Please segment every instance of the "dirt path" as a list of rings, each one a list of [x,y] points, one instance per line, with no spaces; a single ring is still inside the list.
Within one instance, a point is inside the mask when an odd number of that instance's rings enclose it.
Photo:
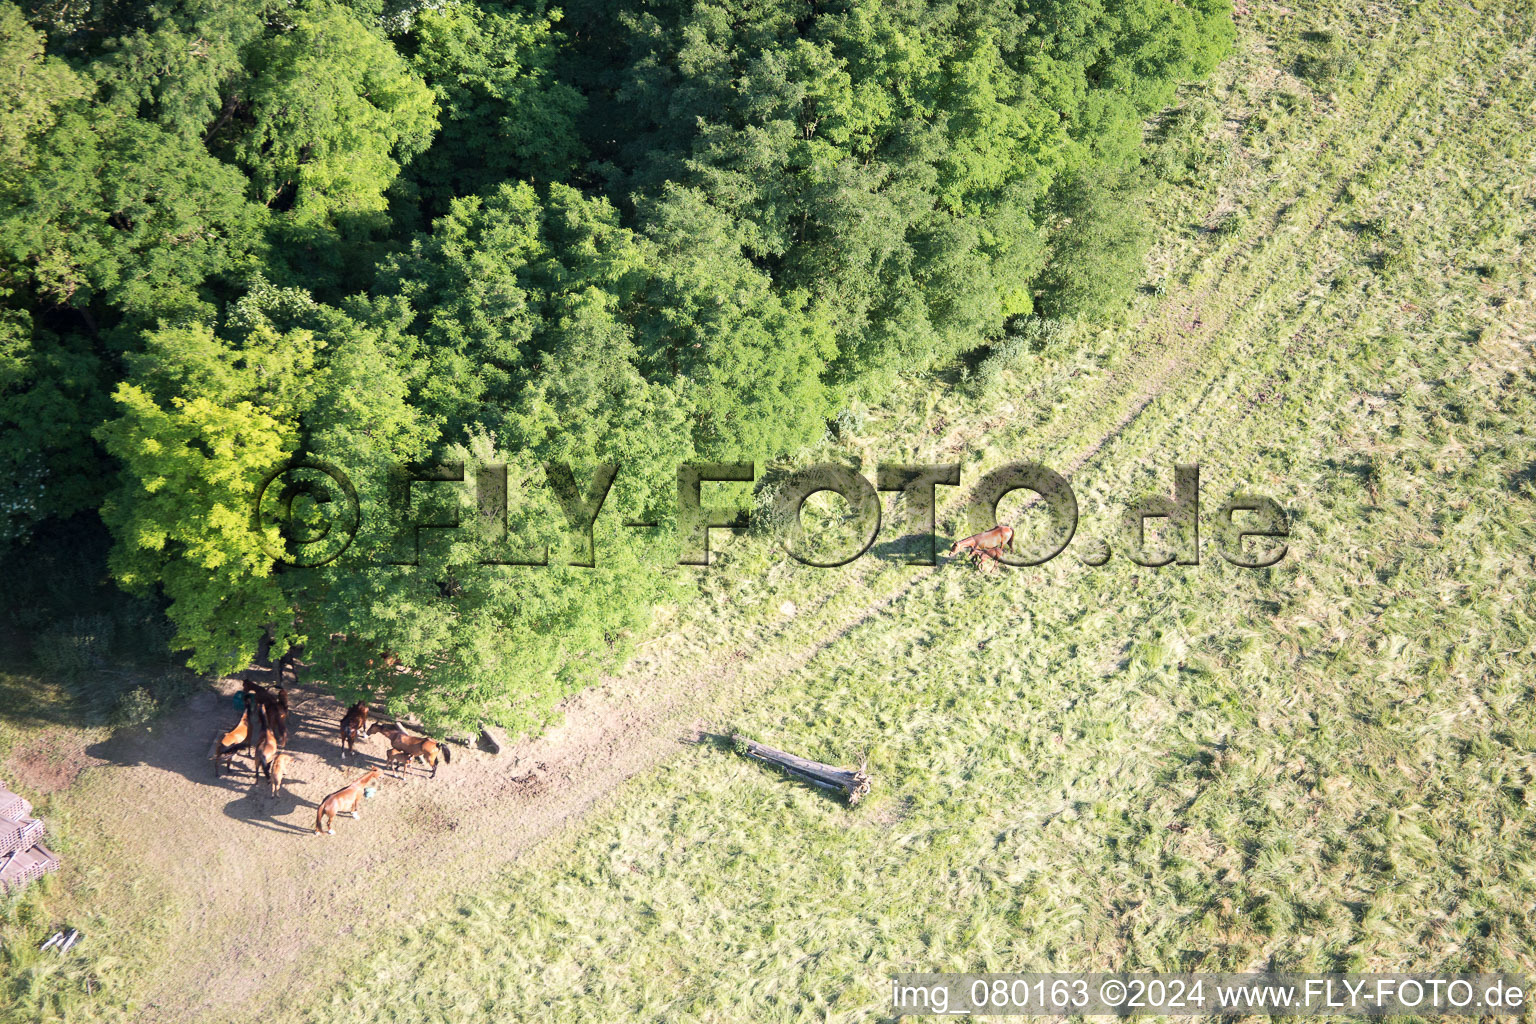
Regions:
[[[488,876],[634,775],[696,737],[701,716],[739,703],[811,658],[848,628],[806,621],[803,631],[821,638],[788,654],[765,652],[754,660],[737,651],[700,669],[696,653],[680,646],[640,658],[630,671],[567,701],[564,724],[536,740],[518,742],[498,756],[455,744],[452,762],[432,778],[416,767],[401,782],[385,775],[376,798],[365,803],[361,820],[339,819],[334,836],[313,835],[315,806],[323,797],[381,761],[387,744],[374,736],[356,758],[343,763],[333,730],[343,708],[330,698],[296,689],[290,749],[296,756],[290,782],[276,798],[253,779],[249,758],[237,758],[235,772],[216,779],[208,754],[210,737],[233,724],[235,682],[193,700],[165,732],[116,739],[92,751],[100,766],[90,829],[115,838],[149,878],[165,879],[174,889],[201,894],[188,917],[169,923],[174,934],[148,1005],[155,1020],[213,1021],[248,1016],[323,960],[324,947],[360,928],[388,930]],[[875,615],[895,594],[865,608]]]

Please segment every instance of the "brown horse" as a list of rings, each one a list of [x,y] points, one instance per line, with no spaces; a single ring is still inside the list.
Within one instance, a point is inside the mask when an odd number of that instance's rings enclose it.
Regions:
[[[272,690],[260,684],[245,678],[242,682],[242,690],[263,703],[274,702],[276,697]]]
[[[288,705],[287,690],[281,686],[274,692],[266,687],[246,679],[242,684],[243,689],[255,699],[264,715],[264,729],[269,729],[276,734],[277,745],[281,747],[285,746],[288,738],[287,721]]]
[[[269,708],[269,722],[278,734],[279,746],[286,746],[288,735],[287,721],[289,708],[288,693],[285,687],[279,686],[276,691],[276,696],[274,702]]]
[[[392,748],[386,752],[386,764],[388,769],[398,777],[401,777],[401,768],[397,768],[397,763],[402,767],[415,759],[416,756],[405,751]]]
[[[264,709],[258,707],[258,720],[261,726],[261,738],[256,742],[255,755],[256,776],[258,780],[264,772],[270,780],[272,776],[272,765],[278,755],[279,747],[278,735],[274,729],[267,726],[267,715]]]
[[[990,529],[956,541],[947,554],[952,558],[962,551],[969,553],[974,563],[984,556],[1001,562],[1000,552],[1004,549],[1013,552],[1014,529],[1010,526],[1000,524]]]
[[[402,763],[413,758],[419,758],[432,766],[431,776],[435,777],[439,755],[444,763],[451,763],[451,754],[448,747],[430,738],[411,736],[397,723],[392,726],[376,723],[368,728],[368,735],[382,733],[389,738],[393,749],[387,757],[388,764],[392,767],[398,762]]]
[[[355,746],[358,740],[367,734],[369,707],[366,702],[357,702],[348,709],[340,723],[339,730],[343,758],[349,753],[355,753]]]
[[[232,729],[215,738],[210,756],[215,764],[216,776],[222,774],[222,768],[232,768],[233,759],[237,752],[250,744],[250,700],[246,699],[246,708],[236,726]]]
[[[360,816],[358,808],[364,796],[364,788],[377,781],[380,775],[380,768],[374,767],[354,782],[331,794],[322,801],[317,809],[315,833],[334,834],[334,819],[339,814],[349,814],[355,819]]]
[[[287,768],[293,759],[293,755],[287,752],[279,752],[273,759],[269,767],[269,775],[271,795],[275,797],[282,786]]]

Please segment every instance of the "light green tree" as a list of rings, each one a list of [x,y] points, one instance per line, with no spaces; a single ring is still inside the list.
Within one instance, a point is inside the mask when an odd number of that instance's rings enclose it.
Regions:
[[[117,538],[110,569],[122,587],[142,591],[157,585],[170,602],[168,613],[177,630],[173,646],[189,652],[189,666],[201,671],[229,672],[248,665],[268,624],[288,622],[289,605],[272,571],[272,554],[281,540],[275,529],[262,534],[252,529],[252,510],[260,481],[293,452],[294,430],[248,401],[225,404],[206,397],[176,398],[161,406],[144,389],[124,382],[113,395],[120,414],[97,430],[98,439],[121,466],[120,482],[102,506],[102,517]]]
[[[387,208],[385,193],[404,162],[427,148],[438,125],[433,93],[384,37],[341,6],[321,3],[294,9],[292,27],[254,43],[245,61],[250,77],[239,87],[242,116],[228,120],[211,140],[217,149],[225,149],[249,173],[257,196],[270,207],[290,208],[295,219],[305,224],[327,224],[342,216],[375,218]]]

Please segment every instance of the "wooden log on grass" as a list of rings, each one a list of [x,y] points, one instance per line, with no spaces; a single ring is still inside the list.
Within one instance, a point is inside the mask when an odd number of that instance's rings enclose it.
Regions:
[[[856,804],[869,792],[871,781],[863,764],[857,769],[846,769],[799,757],[736,735],[733,739],[741,751],[753,758],[778,767],[792,777],[823,788],[842,791],[850,807]]]

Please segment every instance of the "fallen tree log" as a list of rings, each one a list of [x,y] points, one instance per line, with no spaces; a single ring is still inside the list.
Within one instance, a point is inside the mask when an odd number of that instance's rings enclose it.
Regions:
[[[749,757],[774,765],[793,777],[823,788],[842,791],[849,805],[854,806],[870,791],[871,781],[863,764],[857,769],[845,769],[799,757],[736,735],[732,738],[741,751]]]

